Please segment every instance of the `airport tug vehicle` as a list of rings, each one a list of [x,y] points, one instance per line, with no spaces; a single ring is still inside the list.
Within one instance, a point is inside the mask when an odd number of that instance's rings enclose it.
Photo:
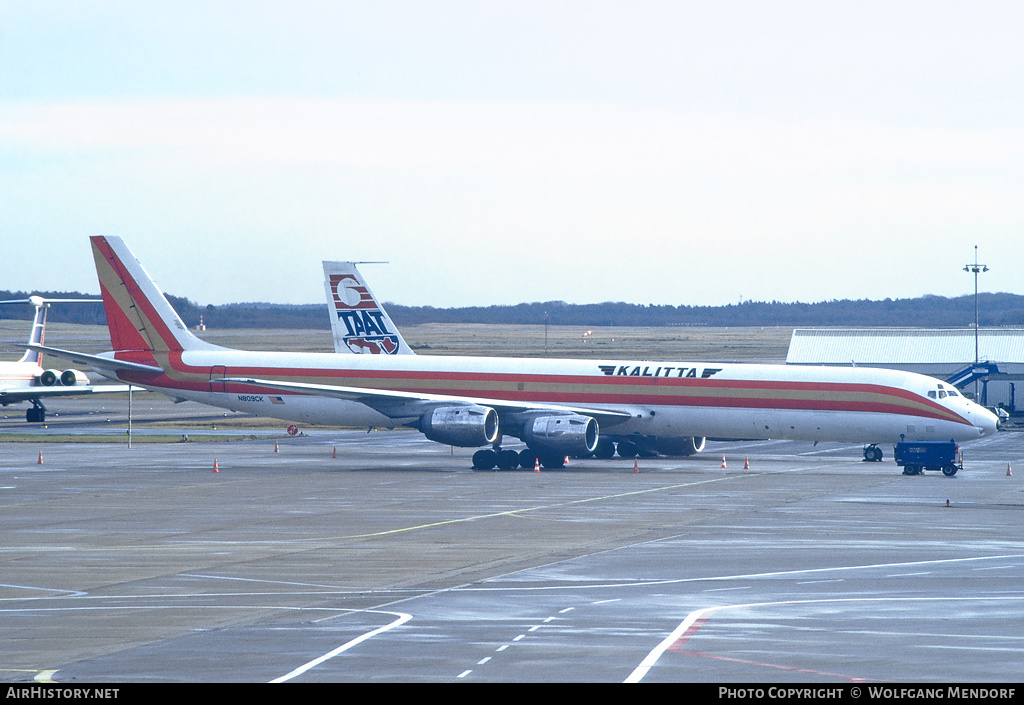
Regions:
[[[897,465],[903,467],[903,475],[915,475],[920,474],[925,470],[941,471],[945,476],[952,477],[962,468],[962,461],[958,456],[958,446],[954,440],[948,441],[902,441],[894,445],[894,457]]]

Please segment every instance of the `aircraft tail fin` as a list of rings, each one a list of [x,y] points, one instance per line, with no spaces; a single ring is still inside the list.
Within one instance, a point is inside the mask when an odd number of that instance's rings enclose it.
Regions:
[[[26,350],[19,362],[33,364],[42,367],[42,352],[39,348],[44,345],[47,310],[52,303],[101,303],[101,299],[81,299],[45,298],[37,295],[33,295],[26,299],[4,300],[0,304],[19,304],[26,303],[31,305],[35,309],[32,326],[27,344]]]
[[[219,348],[198,338],[191,333],[141,264],[119,237],[94,236],[90,238],[113,349],[122,358],[145,364],[155,364],[154,353],[178,352],[188,350],[210,350]]]
[[[358,270],[355,262],[323,261],[325,286],[336,353],[410,355],[414,354],[383,307],[376,299]]]
[[[29,302],[35,306],[35,313],[31,330],[28,342],[29,346],[36,345],[44,345],[46,318],[48,305],[42,298],[34,297]],[[43,355],[41,351],[27,348],[25,352],[19,361],[23,363],[31,363],[41,367]]]

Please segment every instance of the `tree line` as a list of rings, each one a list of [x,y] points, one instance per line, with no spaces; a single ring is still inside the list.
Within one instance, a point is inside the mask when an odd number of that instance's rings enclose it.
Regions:
[[[720,327],[768,326],[807,327],[893,327],[962,328],[974,325],[975,303],[973,294],[952,298],[930,295],[916,298],[873,300],[833,300],[814,303],[751,301],[721,306],[652,305],[611,302],[573,305],[559,300],[498,306],[441,308],[384,303],[385,307],[398,327],[429,323],[453,323],[603,326],[697,326]],[[231,328],[329,329],[327,303],[297,305],[262,303],[236,303],[217,306],[196,304],[187,298],[167,295],[172,305],[189,328],[204,322],[208,327]],[[978,295],[979,320],[982,327],[1024,326],[1024,296],[1006,293],[987,293]],[[48,313],[48,321],[101,325],[106,323],[102,304],[53,305]],[[0,318],[30,320],[33,313],[29,305],[0,305]],[[32,293],[51,298],[99,298],[95,295],[56,291]],[[0,300],[28,299],[28,292],[0,290]]]

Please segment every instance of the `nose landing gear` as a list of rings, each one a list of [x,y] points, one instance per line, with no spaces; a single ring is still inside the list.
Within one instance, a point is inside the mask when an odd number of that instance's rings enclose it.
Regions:
[[[883,459],[883,451],[875,444],[870,444],[864,448],[864,462],[881,462]]]

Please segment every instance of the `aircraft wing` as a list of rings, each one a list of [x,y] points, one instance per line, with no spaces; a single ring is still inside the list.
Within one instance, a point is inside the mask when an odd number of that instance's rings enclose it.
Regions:
[[[521,402],[449,395],[440,395],[365,388],[290,382],[249,378],[223,378],[215,381],[245,384],[360,402],[393,419],[420,416],[426,408],[442,405],[478,405],[492,408],[501,413],[537,411],[579,414],[594,417],[599,423],[611,425],[630,419],[630,413],[603,409],[532,402]]]
[[[87,354],[39,345],[28,345],[29,349],[45,353],[102,371],[113,373],[124,370],[153,373],[158,374],[164,372],[162,367],[141,364],[100,356]]]
[[[0,390],[0,406],[25,401],[31,401],[49,397],[70,396],[104,393],[127,393],[130,389],[130,385],[109,384],[111,385],[97,385],[41,387],[28,387],[5,390]],[[141,391],[141,386],[134,389]]]

